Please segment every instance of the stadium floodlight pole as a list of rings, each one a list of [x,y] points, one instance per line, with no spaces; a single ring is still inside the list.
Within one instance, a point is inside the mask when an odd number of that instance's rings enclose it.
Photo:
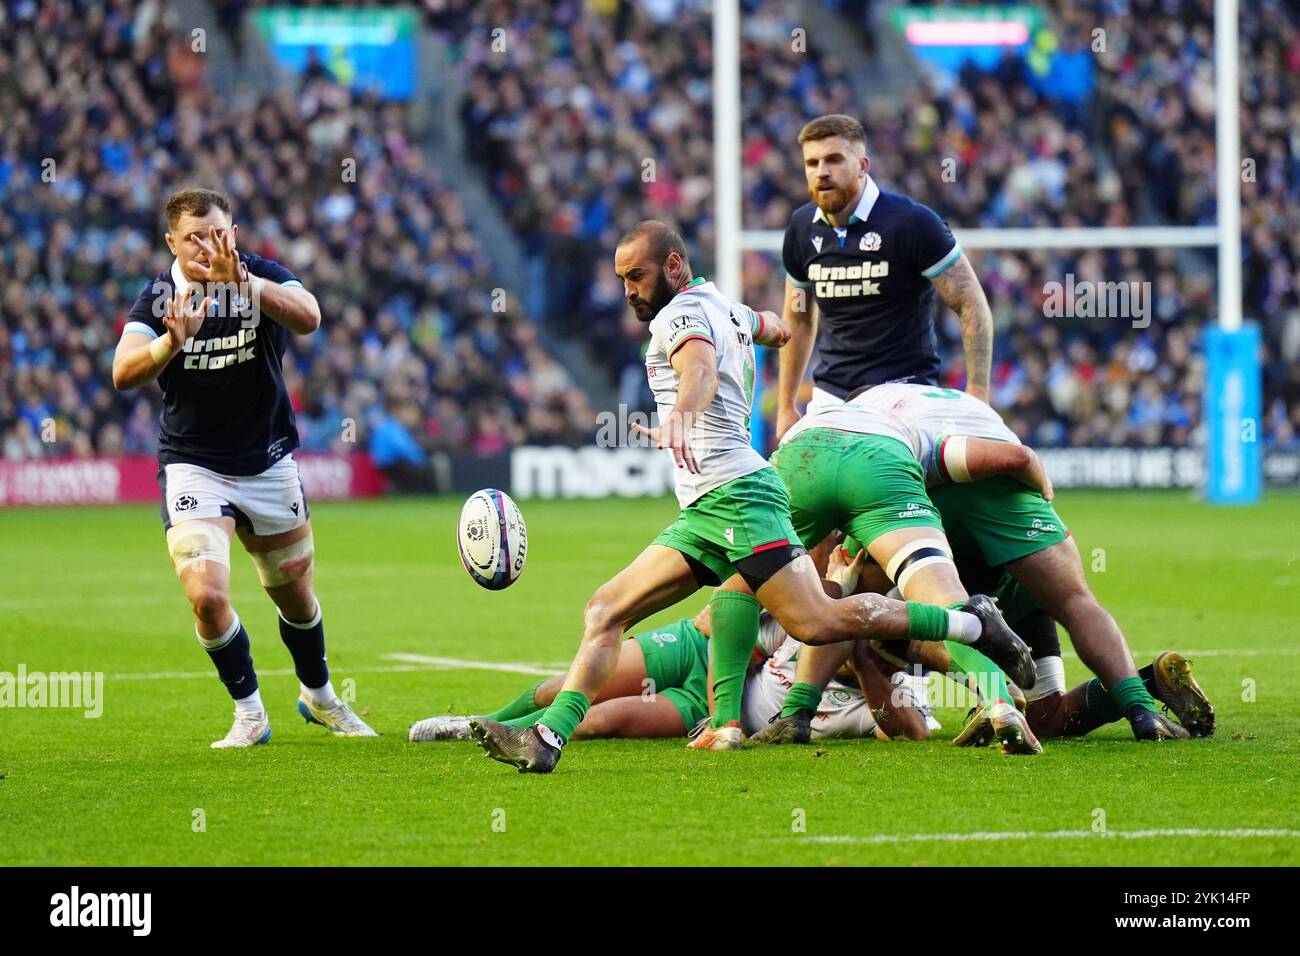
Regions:
[[[1215,39],[1216,135],[1217,173],[1218,283],[1219,326],[1226,331],[1235,331],[1242,325],[1241,254],[1240,216],[1241,212],[1241,172],[1240,165],[1238,0],[1215,0]]]

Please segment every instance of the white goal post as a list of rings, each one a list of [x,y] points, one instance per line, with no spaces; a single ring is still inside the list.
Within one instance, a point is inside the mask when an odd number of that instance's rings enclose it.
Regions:
[[[1216,146],[1218,218],[1217,226],[1183,226],[953,230],[964,249],[1057,249],[1161,247],[1214,247],[1218,249],[1218,308],[1220,328],[1230,331],[1238,329],[1242,323],[1241,276],[1238,57],[1238,0],[1215,0],[1216,101]],[[744,229],[741,219],[739,0],[713,0],[715,225],[715,277],[720,290],[735,297],[742,293],[741,261],[744,250],[780,253],[782,232]]]

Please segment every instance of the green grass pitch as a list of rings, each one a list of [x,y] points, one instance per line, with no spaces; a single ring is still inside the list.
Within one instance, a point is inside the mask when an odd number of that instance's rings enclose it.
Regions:
[[[940,710],[944,730],[930,743],[848,741],[711,755],[687,752],[682,741],[576,742],[550,777],[525,776],[483,757],[472,743],[408,745],[408,723],[433,713],[480,712],[498,706],[537,678],[474,666],[477,661],[562,669],[577,645],[582,607],[592,590],[633,556],[676,512],[672,501],[523,502],[532,551],[521,581],[503,593],[479,590],[461,568],[453,541],[459,500],[383,501],[315,506],[318,576],[335,687],[352,687],[381,740],[338,740],[299,719],[290,662],[248,558],[235,553],[233,601],[249,629],[274,730],[271,745],[235,752],[208,749],[229,725],[230,703],[195,641],[186,604],[169,566],[155,507],[0,512],[0,671],[104,671],[103,717],[66,709],[0,709],[0,844],[10,865],[409,865],[702,864],[977,865],[988,864],[1213,865],[1300,864],[1300,710],[1295,689],[1300,675],[1300,496],[1275,494],[1253,509],[1212,509],[1180,493],[1061,493],[1058,503],[1089,565],[1093,586],[1124,628],[1141,664],[1168,647],[1187,651],[1220,716],[1217,737],[1180,744],[1139,745],[1117,724],[1079,741],[1051,741],[1038,759],[953,749],[961,711]],[[411,663],[391,655],[422,655],[461,663]],[[702,594],[656,622],[695,612]],[[1071,685],[1086,675],[1072,655],[1066,665]]]

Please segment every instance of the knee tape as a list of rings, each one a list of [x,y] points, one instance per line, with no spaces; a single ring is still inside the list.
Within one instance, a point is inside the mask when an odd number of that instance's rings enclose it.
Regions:
[[[951,554],[945,539],[939,537],[915,539],[901,546],[889,562],[885,570],[889,578],[894,581],[901,593],[905,596],[907,583],[911,576],[924,567],[939,563],[953,565]]]
[[[200,520],[188,520],[173,525],[166,532],[168,549],[178,576],[190,566],[206,561],[212,561],[229,568],[230,538],[223,528],[212,523]]]
[[[267,552],[250,553],[264,587],[280,586],[298,580],[311,570],[314,553],[313,535],[309,532],[303,538],[283,548]]]

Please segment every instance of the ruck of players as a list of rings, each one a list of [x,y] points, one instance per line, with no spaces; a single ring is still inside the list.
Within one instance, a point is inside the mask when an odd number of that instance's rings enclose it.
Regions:
[[[649,337],[645,363],[659,424],[632,428],[674,457],[678,516],[633,561],[598,589],[584,609],[577,653],[564,676],[537,683],[502,707],[481,714],[427,718],[410,726],[410,741],[474,738],[490,756],[527,772],[551,772],[571,739],[583,737],[689,737],[691,750],[729,751],[752,745],[801,744],[825,736],[925,739],[940,727],[928,702],[929,675],[941,675],[972,692],[976,701],[953,743],[1023,755],[1041,754],[1044,740],[1126,719],[1138,741],[1177,740],[1214,733],[1214,712],[1183,655],[1171,649],[1139,669],[1117,623],[1092,594],[1043,465],[988,404],[993,321],[975,271],[945,223],[924,205],[875,185],[862,127],[850,117],[833,115],[810,121],[799,136],[811,201],[793,212],[784,240],[785,295],[781,314],[733,300],[693,269],[685,242],[671,225],[650,219],[631,226],[618,242],[610,264]],[[316,300],[285,265],[238,251],[234,210],[222,194],[197,188],[174,194],[164,207],[172,266],[139,294],[118,344],[112,375],[119,390],[157,381],[164,395],[158,473],[165,544],[193,613],[195,634],[234,704],[233,725],[216,749],[266,744],[272,727],[259,691],[249,630],[230,602],[231,538],[238,536],[277,612],[277,629],[299,679],[298,714],[338,736],[378,736],[333,689],[326,661],[322,605],[313,588],[314,547],[310,516],[293,455],[299,437],[280,367],[288,335],[312,335],[323,321]],[[750,444],[758,345],[779,351],[778,448],[767,459]],[[936,295],[960,317],[967,390],[940,387],[933,321]],[[638,631],[639,623],[704,588],[713,589],[706,611],[663,628]],[[1058,625],[1094,678],[1067,688]],[[803,410],[795,400],[811,362],[812,392]]]
[[[1044,738],[1079,735],[1123,719],[1138,741],[1172,741],[1213,734],[1215,713],[1182,654],[1170,649],[1139,669],[1118,623],[1095,598],[1042,463],[988,404],[994,320],[974,268],[942,219],[915,199],[882,190],[871,177],[864,130],[851,116],[829,115],[808,122],[799,136],[810,201],[791,215],[781,253],[787,281],[781,314],[732,299],[692,268],[685,242],[670,224],[651,220],[632,225],[614,248],[611,265],[637,318],[649,327],[645,366],[659,415],[656,427],[641,430],[674,458],[679,514],[631,563],[595,591],[575,628],[579,648],[564,676],[538,682],[499,708],[478,714],[429,718],[411,725],[410,740],[475,739],[490,757],[531,773],[554,771],[568,742],[585,737],[690,737],[689,749],[732,752],[750,745],[802,744],[823,736],[925,739],[938,727],[928,703],[926,675],[939,675],[972,689],[977,699],[953,744],[1028,756],[1042,753]],[[779,350],[778,447],[768,459],[750,445],[757,345]],[[959,316],[965,356],[965,391],[941,387],[933,321],[936,296]],[[706,611],[662,628],[638,630],[636,625],[703,588],[713,589]],[[1058,625],[1093,678],[1067,688]],[[812,396],[801,410],[796,398],[811,364]]]

